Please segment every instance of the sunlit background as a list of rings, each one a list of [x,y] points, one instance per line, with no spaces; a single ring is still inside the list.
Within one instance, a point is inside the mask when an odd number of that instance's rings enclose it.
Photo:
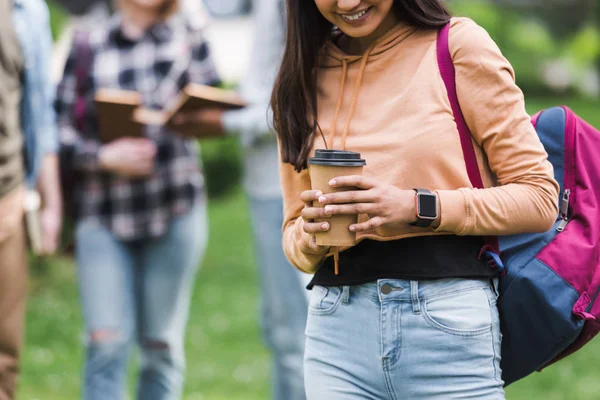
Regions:
[[[239,184],[241,173],[240,148],[234,137],[202,143],[203,157],[211,199],[210,212],[211,231],[209,248],[196,285],[187,337],[188,367],[185,400],[268,400],[269,356],[260,339],[257,317],[258,290],[251,235],[244,196]],[[528,109],[531,113],[551,105],[566,104],[594,125],[600,128],[600,2],[593,0],[450,0],[449,4],[456,14],[471,17],[487,29],[515,68],[518,83],[525,91]],[[79,307],[73,262],[67,256],[50,260],[32,260],[31,294],[27,318],[27,333],[19,400],[76,400],[80,394],[80,373],[83,359],[82,344],[82,319]],[[597,339],[574,356],[509,388],[507,398],[529,400],[600,399],[600,339]],[[211,13],[208,29],[218,69],[227,84],[233,86],[243,76],[249,55],[250,39],[255,28],[252,22],[251,0],[206,0],[203,8]],[[77,21],[57,1],[49,3],[52,13],[52,26],[55,37],[57,66],[67,48],[69,32]],[[87,5],[84,0],[62,0],[72,12],[81,12]],[[191,7],[201,6],[195,0],[189,0]]]

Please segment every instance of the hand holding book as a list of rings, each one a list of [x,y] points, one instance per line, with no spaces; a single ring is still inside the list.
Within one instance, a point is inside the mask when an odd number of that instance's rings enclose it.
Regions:
[[[175,100],[166,106],[162,111],[152,110],[142,107],[142,99],[139,93],[115,89],[100,89],[96,94],[96,106],[98,111],[100,140],[104,143],[109,143],[119,138],[126,137],[143,137],[143,125],[165,125],[184,136],[198,138],[223,136],[224,132],[221,122],[221,116],[224,109],[238,109],[246,106],[246,102],[235,92],[198,84],[191,83],[186,86]]]
[[[174,130],[183,136],[196,138],[199,137],[220,137],[225,135],[225,131],[221,121],[222,121],[223,109],[219,108],[207,108],[195,111],[181,112],[174,116],[171,125]]]
[[[122,137],[102,146],[99,151],[98,158],[101,169],[123,176],[130,177],[145,177],[152,173],[157,149],[155,144],[152,140],[145,138],[138,138]]]

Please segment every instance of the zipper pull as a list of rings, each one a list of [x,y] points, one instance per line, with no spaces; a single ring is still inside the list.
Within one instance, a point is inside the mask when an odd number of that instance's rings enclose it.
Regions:
[[[566,218],[565,218],[563,219],[562,219],[556,229],[558,233],[559,232],[563,232],[564,231],[566,227],[569,222],[570,221]]]
[[[569,189],[565,189],[560,204],[560,214],[561,220],[559,224],[556,228],[557,232],[563,232],[565,229],[569,221],[568,217],[570,202],[570,195],[571,191]]]
[[[567,218],[569,212],[570,198],[570,191],[569,189],[565,189],[565,190],[562,197],[560,207],[560,214],[562,218]]]

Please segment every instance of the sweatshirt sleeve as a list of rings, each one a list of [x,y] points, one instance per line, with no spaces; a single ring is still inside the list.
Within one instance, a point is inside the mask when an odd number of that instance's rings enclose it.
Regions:
[[[307,273],[314,273],[322,263],[326,256],[327,250],[320,252],[314,252],[309,245],[311,239],[311,235],[303,231],[303,221],[301,214],[304,204],[300,199],[300,193],[311,188],[309,173],[306,169],[299,173],[295,171],[292,165],[288,164],[280,163],[280,169],[281,181],[284,204],[283,243],[284,252],[290,263],[300,270]]]
[[[450,34],[450,47],[456,70],[456,80],[459,101],[466,121],[476,142],[483,150],[487,157],[490,169],[497,180],[497,187],[482,189],[463,188],[458,190],[438,191],[441,207],[441,224],[437,231],[450,232],[460,235],[500,235],[529,232],[540,232],[550,229],[558,214],[558,185],[554,178],[553,168],[525,109],[524,96],[516,84],[514,70],[486,31],[469,19],[455,19]]]

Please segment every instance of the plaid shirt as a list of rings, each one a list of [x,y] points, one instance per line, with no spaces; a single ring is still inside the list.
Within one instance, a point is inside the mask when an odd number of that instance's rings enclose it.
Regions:
[[[121,240],[133,240],[159,236],[165,232],[172,217],[187,212],[204,191],[204,179],[198,165],[199,155],[195,142],[178,137],[163,126],[147,126],[145,135],[155,141],[158,148],[153,175],[143,179],[131,179],[100,170],[97,157],[100,146],[98,135],[96,114],[93,104],[95,90],[99,88],[116,88],[140,92],[146,107],[160,109],[177,95],[188,82],[215,85],[219,82],[202,29],[192,26],[179,15],[149,28],[142,37],[133,42],[122,33],[119,15],[111,19],[107,27],[90,33],[89,46],[93,56],[93,64],[85,85],[86,113],[84,129],[76,130],[74,118],[77,95],[77,46],[73,46],[65,67],[63,79],[59,87],[56,107],[62,147],[72,150],[72,167],[75,172],[73,200],[75,217],[79,221],[83,220],[105,225]]]

